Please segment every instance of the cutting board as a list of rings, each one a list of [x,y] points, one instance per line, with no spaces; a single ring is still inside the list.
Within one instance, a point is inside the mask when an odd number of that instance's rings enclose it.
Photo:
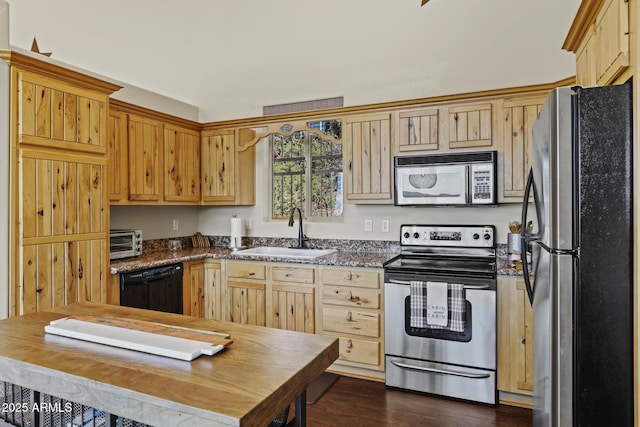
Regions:
[[[211,356],[222,350],[233,342],[227,335],[218,333],[150,322],[128,319],[95,315],[81,315],[56,320],[44,327],[47,333],[139,351],[187,361],[193,360],[201,355],[207,355]]]

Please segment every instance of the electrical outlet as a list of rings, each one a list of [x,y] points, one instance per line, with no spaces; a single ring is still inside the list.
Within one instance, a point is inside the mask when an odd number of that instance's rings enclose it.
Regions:
[[[385,220],[387,219],[381,221],[381,232],[389,232],[389,220]]]
[[[173,222],[172,227],[174,231],[177,230],[179,230],[179,219],[173,219]]]
[[[365,231],[369,232],[373,231],[373,224],[371,219],[365,219],[364,223],[364,227]]]
[[[245,219],[245,226],[247,230],[251,230],[253,226],[252,222],[252,218],[248,217],[246,218]]]

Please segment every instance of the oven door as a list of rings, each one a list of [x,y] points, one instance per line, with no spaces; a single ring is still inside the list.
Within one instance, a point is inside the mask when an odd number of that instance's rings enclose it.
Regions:
[[[394,356],[494,370],[496,369],[496,302],[495,279],[462,278],[435,276],[422,276],[418,279],[396,275],[397,279],[385,278],[385,354]],[[446,281],[450,283],[461,283],[465,285],[467,309],[464,333],[446,333],[442,330],[433,330],[429,329],[417,330],[409,327],[408,301],[410,293],[409,280],[436,281]]]
[[[417,166],[395,166],[395,205],[464,205],[469,203],[468,191],[469,173],[469,164],[455,164],[434,166],[425,165]]]

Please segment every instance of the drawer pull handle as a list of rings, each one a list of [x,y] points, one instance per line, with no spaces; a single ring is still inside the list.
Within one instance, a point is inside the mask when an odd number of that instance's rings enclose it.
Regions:
[[[353,291],[348,291],[347,294],[349,300],[352,300],[353,299],[352,292]]]
[[[286,277],[291,277],[291,274],[290,273],[286,273],[285,276]]]
[[[352,321],[352,315],[351,311],[348,311],[346,316],[346,320],[348,321]]]
[[[350,338],[347,342],[347,348],[350,349],[353,347],[353,344],[351,339]]]
[[[352,280],[353,275],[351,271],[350,271],[347,273],[346,280]]]
[[[247,275],[251,276],[255,276],[255,272],[251,272]]]
[[[482,379],[489,378],[491,374],[474,374],[451,370],[440,369],[434,368],[428,368],[419,366],[411,365],[399,362],[392,360],[391,363],[401,368],[433,373],[449,375],[457,376],[475,379]]]

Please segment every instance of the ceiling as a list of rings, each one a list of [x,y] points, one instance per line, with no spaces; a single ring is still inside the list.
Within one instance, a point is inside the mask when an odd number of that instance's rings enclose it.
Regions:
[[[343,96],[345,105],[357,105],[556,81],[575,74],[575,58],[561,47],[581,0],[433,0],[421,8],[421,0],[186,0],[181,2],[160,0],[113,0],[100,2],[84,0],[8,0],[10,8],[10,44],[28,50],[35,36],[42,52],[52,52],[51,58],[199,107],[199,121],[206,122],[262,115],[262,106],[338,96]]]

